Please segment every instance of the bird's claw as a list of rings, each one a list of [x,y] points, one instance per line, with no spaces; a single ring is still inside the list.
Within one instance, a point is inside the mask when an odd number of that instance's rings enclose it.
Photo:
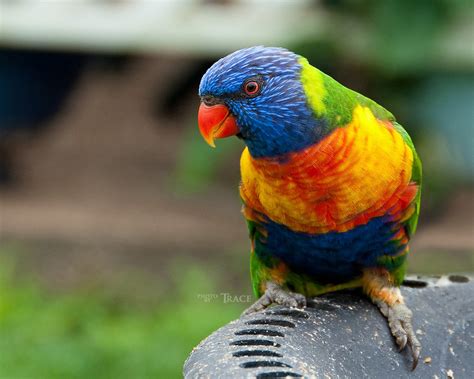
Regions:
[[[421,350],[421,345],[417,338],[412,325],[412,312],[404,303],[398,303],[390,307],[387,303],[380,301],[377,304],[381,312],[387,319],[391,332],[395,339],[400,351],[402,351],[407,345],[411,348],[413,362],[412,365],[412,371],[416,368],[418,363]]]
[[[277,304],[292,308],[304,308],[306,305],[306,299],[304,295],[284,290],[283,288],[276,284],[268,281],[265,293],[253,304],[242,313],[242,316],[248,315],[254,313],[261,311],[273,304]]]

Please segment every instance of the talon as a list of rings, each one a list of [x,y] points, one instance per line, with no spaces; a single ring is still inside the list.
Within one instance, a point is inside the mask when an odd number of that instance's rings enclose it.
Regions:
[[[396,340],[399,347],[399,352],[401,352],[406,346],[408,340],[406,335],[401,335],[403,336],[399,336]]]
[[[413,360],[411,370],[414,370],[417,366],[421,350],[421,345],[416,336],[412,326],[412,312],[405,304],[399,303],[392,306],[380,301],[375,301],[381,312],[388,320],[388,324],[392,334],[394,336],[400,351],[404,350],[408,345],[411,350]]]
[[[297,307],[303,308],[306,307],[307,303],[306,298],[305,296],[301,294],[295,293],[294,295],[297,302]]]
[[[418,364],[419,358],[421,351],[421,345],[416,348],[412,349],[412,355],[413,361],[411,371],[415,370]]]
[[[385,270],[379,270],[369,269],[364,272],[362,280],[364,290],[378,307],[380,311],[387,319],[390,330],[395,339],[400,351],[404,350],[407,345],[411,351],[413,360],[412,365],[412,371],[417,365],[421,350],[421,345],[416,336],[412,324],[412,312],[405,304],[399,288],[393,285],[393,278],[389,272]]]
[[[416,368],[419,360],[419,358],[421,351],[421,345],[417,338],[416,338],[415,334],[411,328],[411,332],[408,335],[408,343],[412,351],[413,364],[412,365],[412,371]]]

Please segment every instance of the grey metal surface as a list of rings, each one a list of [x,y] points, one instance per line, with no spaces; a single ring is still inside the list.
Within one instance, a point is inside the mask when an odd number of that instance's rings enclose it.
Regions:
[[[469,379],[474,378],[474,280],[460,274],[435,278],[417,277],[408,279],[402,288],[406,301],[414,314],[414,328],[423,347],[418,368],[410,372],[410,354],[406,351],[399,353],[384,318],[375,306],[358,292],[336,293],[321,297],[316,303],[302,311],[280,307],[274,307],[261,313],[248,316],[232,322],[212,334],[193,350],[184,365],[184,378],[277,378],[281,377],[350,378],[464,378]]]

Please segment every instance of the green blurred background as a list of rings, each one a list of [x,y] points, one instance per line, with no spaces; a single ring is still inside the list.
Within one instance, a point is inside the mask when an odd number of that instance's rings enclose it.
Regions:
[[[424,163],[424,192],[419,230],[412,244],[409,271],[419,273],[474,272],[474,156],[474,89],[473,2],[461,0],[408,1],[342,0],[333,1],[285,0],[76,1],[0,0],[0,378],[180,378],[182,363],[195,345],[218,327],[237,317],[249,303],[250,285],[248,271],[249,246],[237,191],[239,155],[243,145],[237,140],[220,141],[216,150],[209,149],[199,136],[196,122],[197,88],[201,75],[216,59],[238,48],[260,44],[287,47],[309,58],[312,63],[346,85],[369,96],[392,111],[411,134]]]

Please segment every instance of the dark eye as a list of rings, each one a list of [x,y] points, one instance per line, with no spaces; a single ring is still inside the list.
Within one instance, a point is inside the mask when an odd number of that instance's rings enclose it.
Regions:
[[[260,83],[256,81],[252,80],[247,82],[244,85],[244,90],[246,94],[250,96],[254,96],[258,94],[260,92],[261,88]]]

